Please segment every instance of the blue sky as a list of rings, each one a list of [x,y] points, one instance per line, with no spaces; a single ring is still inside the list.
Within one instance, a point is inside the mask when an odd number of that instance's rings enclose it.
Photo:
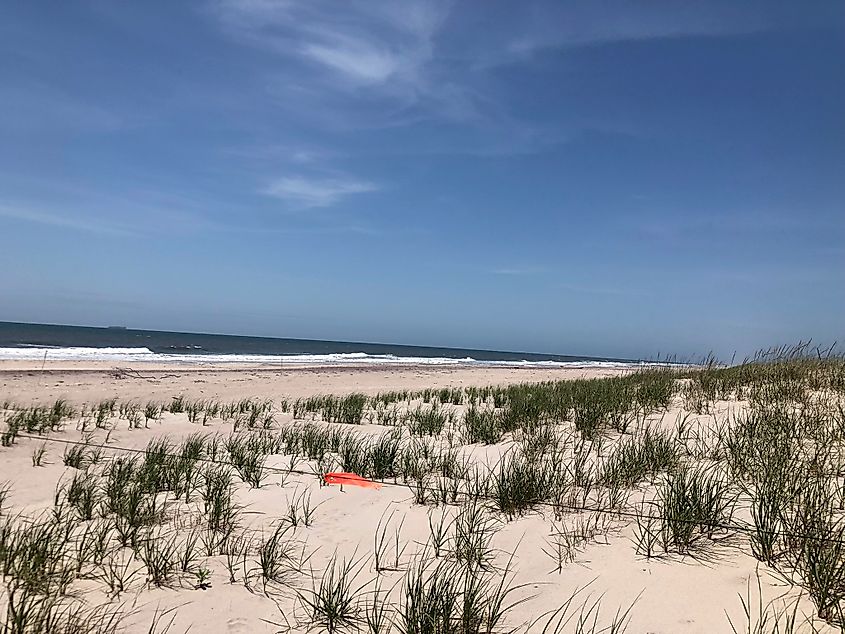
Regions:
[[[845,9],[843,2],[699,2],[651,1],[503,2],[215,0],[208,2],[8,2],[0,13],[0,319],[182,330],[619,356],[747,352],[803,338],[845,342]]]

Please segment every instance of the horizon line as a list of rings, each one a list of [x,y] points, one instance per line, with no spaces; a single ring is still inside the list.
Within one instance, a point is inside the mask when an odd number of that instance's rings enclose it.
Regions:
[[[288,341],[348,344],[356,345],[411,348],[490,353],[519,355],[566,357],[576,360],[614,361],[631,363],[648,362],[653,360],[641,358],[636,359],[617,357],[607,357],[556,353],[507,350],[499,350],[480,348],[413,344],[386,342],[360,341],[346,341],[342,340],[237,334],[222,332],[196,332],[176,330],[163,330],[133,327],[115,324],[108,326],[97,326],[86,324],[49,323],[0,320],[0,325],[36,326],[80,328],[119,331],[131,331],[164,334],[234,337],[249,339],[266,339],[278,341]]]

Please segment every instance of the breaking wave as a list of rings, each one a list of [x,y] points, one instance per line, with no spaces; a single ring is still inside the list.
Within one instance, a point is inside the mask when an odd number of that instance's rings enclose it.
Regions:
[[[280,355],[262,354],[156,353],[145,347],[47,347],[26,346],[22,347],[0,347],[0,360],[39,361],[99,361],[119,363],[134,363],[138,362],[168,364],[205,365],[238,364],[276,366],[349,366],[372,365],[377,366],[416,365],[437,366],[441,365],[511,367],[598,367],[615,368],[636,366],[641,364],[609,361],[493,360],[478,360],[471,357],[458,358],[402,356],[387,354],[383,355],[360,353],[300,354]]]

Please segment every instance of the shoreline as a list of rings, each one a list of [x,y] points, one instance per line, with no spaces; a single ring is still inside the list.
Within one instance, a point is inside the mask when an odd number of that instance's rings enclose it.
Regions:
[[[350,370],[355,372],[422,369],[429,370],[485,370],[494,369],[556,372],[601,370],[628,371],[640,368],[661,365],[645,363],[579,362],[551,365],[541,365],[537,363],[511,362],[506,361],[471,363],[457,361],[453,363],[420,363],[408,362],[386,363],[360,363],[352,362],[330,363],[296,363],[274,364],[269,362],[255,363],[234,361],[224,363],[141,361],[133,360],[125,362],[102,360],[32,360],[0,359],[0,373],[17,372],[99,372],[126,369],[135,371],[170,372],[198,372],[202,371],[235,372],[247,370],[273,372],[290,371]]]
[[[213,398],[223,400],[238,400],[244,398],[278,399],[284,397],[301,397],[319,394],[375,393],[406,390],[413,391],[432,388],[503,385],[623,375],[636,368],[610,368],[590,366],[568,367],[553,367],[437,365],[325,365],[270,367],[265,365],[211,366],[130,363],[117,365],[109,362],[81,361],[73,362],[57,361],[44,364],[26,361],[0,361],[0,398],[25,403],[43,403],[62,398],[74,403],[92,402],[115,397],[126,400],[168,399],[180,394],[193,398]]]

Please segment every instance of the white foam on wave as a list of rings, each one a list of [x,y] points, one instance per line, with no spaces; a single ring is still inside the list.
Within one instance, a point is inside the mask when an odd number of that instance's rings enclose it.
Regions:
[[[383,355],[374,355],[363,353],[302,354],[282,355],[240,354],[196,354],[156,353],[144,347],[129,348],[55,347],[0,347],[0,360],[37,361],[47,360],[54,361],[102,361],[120,363],[146,362],[151,363],[203,365],[241,364],[277,366],[366,365],[425,365],[432,366],[445,365],[519,367],[588,367],[621,368],[639,365],[635,363],[604,361],[579,361],[479,360],[469,357],[460,358]]]
[[[146,347],[133,348],[107,347],[102,348],[88,347],[49,347],[29,345],[25,347],[0,347],[0,359],[9,360],[41,360],[45,358],[52,360],[116,360],[120,359],[129,360],[153,360],[158,356]]]

